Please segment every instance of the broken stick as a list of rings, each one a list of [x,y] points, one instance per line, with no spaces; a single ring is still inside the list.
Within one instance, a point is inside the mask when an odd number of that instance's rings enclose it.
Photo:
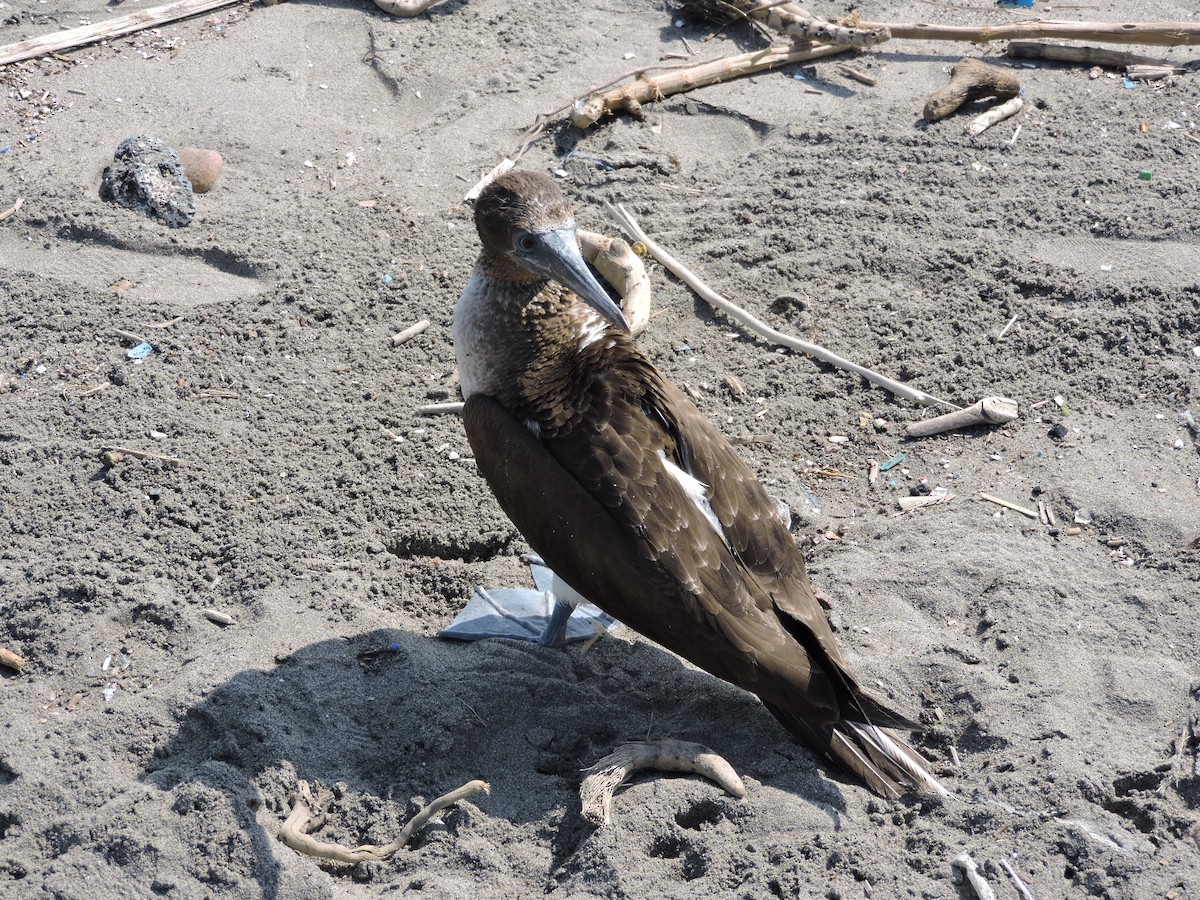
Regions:
[[[946,26],[921,23],[880,23],[857,21],[856,26],[867,30],[886,29],[896,39],[956,41],[984,44],[993,41],[1025,38],[1083,40],[1122,44],[1140,44],[1162,46],[1200,46],[1200,23],[1190,22],[1132,23],[1098,23],[1045,20],[1030,20],[991,26]]]
[[[796,62],[807,61],[845,52],[853,48],[844,46],[814,44],[803,47],[775,47],[717,59],[686,68],[670,69],[658,76],[643,72],[630,83],[580,98],[575,103],[570,114],[571,123],[580,128],[590,127],[608,113],[624,110],[636,116],[640,115],[643,103],[662,100],[671,95]]]
[[[796,41],[812,41],[849,47],[862,48],[871,47],[888,40],[890,35],[886,28],[867,29],[825,21],[817,18],[791,2],[776,0],[685,0],[681,7],[702,20],[723,24],[744,16]]]
[[[310,835],[325,823],[324,805],[315,798],[307,782],[301,779],[297,784],[297,795],[292,811],[278,832],[278,839],[298,852],[313,857],[348,863],[354,863],[386,860],[408,844],[415,832],[421,828],[436,814],[461,800],[478,793],[490,793],[489,785],[481,780],[474,780],[436,799],[424,807],[406,824],[397,838],[387,845],[364,845],[354,848],[339,844],[319,841]]]
[[[1160,58],[1140,55],[1125,51],[1119,51],[1093,47],[1066,46],[1027,41],[1012,41],[1007,45],[1006,54],[1012,58],[1035,59],[1122,68],[1132,65],[1170,65]],[[1174,67],[1177,75],[1183,72],[1183,67]]]
[[[968,135],[976,136],[994,125],[1015,115],[1023,108],[1023,99],[1018,96],[994,107],[972,120],[965,130]]]
[[[611,820],[614,791],[636,772],[648,769],[699,774],[717,784],[732,796],[740,799],[746,795],[745,785],[730,764],[719,755],[700,744],[672,739],[626,743],[590,767],[580,789],[583,819],[596,827],[607,825]]]
[[[997,396],[988,397],[969,407],[929,419],[910,423],[906,428],[907,436],[917,438],[930,436],[952,430],[984,424],[989,425],[1005,424],[1018,418],[1019,413],[1017,402],[1009,398]]]
[[[627,242],[620,238],[609,237],[598,233],[577,229],[576,235],[584,257],[617,292],[622,299],[621,305],[634,337],[640,334],[648,322],[651,308],[651,291],[649,279],[642,261]]]

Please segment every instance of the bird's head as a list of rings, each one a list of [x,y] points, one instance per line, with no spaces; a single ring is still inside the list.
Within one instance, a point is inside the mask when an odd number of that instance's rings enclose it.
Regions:
[[[475,224],[486,255],[491,258],[499,270],[555,281],[571,290],[607,321],[628,332],[630,327],[620,308],[588,268],[578,246],[572,209],[559,187],[548,175],[527,171],[513,171],[498,177],[481,192],[475,207]]]

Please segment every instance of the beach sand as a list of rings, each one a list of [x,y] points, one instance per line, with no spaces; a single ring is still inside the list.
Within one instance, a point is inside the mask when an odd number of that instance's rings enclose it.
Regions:
[[[927,126],[923,102],[964,54],[1011,65],[998,46],[894,41],[847,61],[879,81],[871,88],[838,74],[839,57],[704,88],[579,131],[556,120],[520,165],[557,174],[584,228],[612,233],[602,202],[617,200],[712,286],[778,328],[960,405],[1001,394],[1021,404],[1015,423],[909,441],[904,425],[935,414],[798,353],[780,352],[716,313],[654,265],[654,317],[639,344],[731,436],[772,493],[788,503],[841,646],[868,687],[929,726],[914,739],[955,797],[886,803],[815,760],[757,702],[625,629],[566,653],[502,640],[460,645],[437,638],[477,585],[528,585],[521,541],[478,476],[457,416],[420,416],[421,405],[457,399],[450,316],[478,251],[466,191],[519,143],[525,127],[590,87],[691,45],[699,59],[761,46],[745,26],[688,25],[658,3],[452,0],[410,21],[337,0],[234,8],[0,71],[0,209],[25,201],[0,227],[0,645],[28,660],[23,673],[0,668],[0,896],[7,898],[527,898],[973,897],[951,860],[969,852],[1001,899],[1017,897],[1007,863],[1037,897],[1188,898],[1200,893],[1200,614],[1200,454],[1180,412],[1200,413],[1200,86],[1195,75],[1132,87],[1082,66],[1016,65],[1027,103],[1019,116],[971,139],[961,115]],[[120,141],[138,133],[222,153],[225,171],[179,230],[98,198],[100,175]],[[617,795],[613,824],[596,831],[579,816],[580,772],[626,739],[698,740],[724,756],[747,780],[741,801],[698,777],[644,774]],[[477,777],[491,783],[388,861],[354,866],[305,858],[275,839],[302,778],[331,796],[322,841],[385,844],[424,801]],[[0,45],[149,6],[3,0]],[[1016,16],[982,0],[956,5],[897,0],[857,7],[868,21],[1003,22]],[[1053,14],[1076,20],[1197,20],[1194,2],[1100,0]],[[924,481],[954,494],[952,502],[897,516],[895,502]],[[980,499],[980,491],[1055,513],[1058,529]],[[147,338],[155,353],[135,363],[119,330]],[[173,457],[106,462],[112,445]],[[390,336],[422,318],[430,328],[398,347]],[[870,485],[869,463],[906,455]],[[1190,51],[1132,48],[1184,63]]]

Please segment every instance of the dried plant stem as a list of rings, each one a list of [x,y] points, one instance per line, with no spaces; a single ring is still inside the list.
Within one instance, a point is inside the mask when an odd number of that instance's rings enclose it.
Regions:
[[[397,838],[387,845],[366,845],[350,848],[340,844],[318,841],[310,835],[325,823],[324,807],[313,795],[307,782],[300,779],[297,784],[297,795],[292,811],[278,832],[279,839],[297,852],[313,857],[349,863],[386,860],[407,844],[415,832],[421,828],[435,815],[444,809],[472,795],[490,792],[488,784],[481,780],[474,780],[438,798],[424,807],[406,824]]]
[[[642,243],[657,260],[712,306],[768,341],[799,351],[843,370],[854,373],[902,398],[925,405],[940,406],[956,411],[958,406],[912,387],[893,380],[849,361],[819,346],[779,332],[712,290],[664,248],[645,233],[630,213],[621,205],[614,206],[607,204],[609,213],[630,238]]]
[[[596,826],[608,825],[611,819],[614,791],[637,771],[652,770],[683,772],[699,774],[713,781],[734,797],[743,798],[746,792],[744,784],[730,764],[719,755],[700,744],[672,739],[661,739],[652,741],[638,741],[624,744],[589,768],[580,788],[582,818]]]
[[[952,865],[962,870],[965,879],[976,895],[979,900],[997,900],[996,895],[984,877],[979,871],[977,865],[969,854],[964,852],[952,861]]]
[[[857,22],[858,27],[869,30],[886,29],[894,39],[959,41],[983,44],[994,41],[1026,38],[1084,40],[1123,44],[1140,44],[1161,46],[1200,45],[1200,23],[1185,22],[1137,23],[1098,23],[1045,20],[1031,20],[988,26],[946,26],[921,23],[885,23]]]
[[[653,76],[646,72],[639,73],[632,82],[581,98],[574,103],[570,115],[573,124],[581,128],[590,127],[606,114],[623,109],[638,114],[643,103],[661,100],[671,95],[796,62],[807,61],[845,52],[853,48],[842,46],[814,44],[803,47],[774,47],[709,61],[691,67],[670,69],[660,76]]]

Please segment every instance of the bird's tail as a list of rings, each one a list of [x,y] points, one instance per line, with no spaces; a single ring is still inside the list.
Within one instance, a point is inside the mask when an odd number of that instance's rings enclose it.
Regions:
[[[809,745],[831,763],[859,779],[876,794],[892,800],[910,791],[932,796],[948,797],[949,793],[932,774],[929,762],[889,727],[845,720],[835,723],[815,723],[766,703],[774,716],[794,735]]]

